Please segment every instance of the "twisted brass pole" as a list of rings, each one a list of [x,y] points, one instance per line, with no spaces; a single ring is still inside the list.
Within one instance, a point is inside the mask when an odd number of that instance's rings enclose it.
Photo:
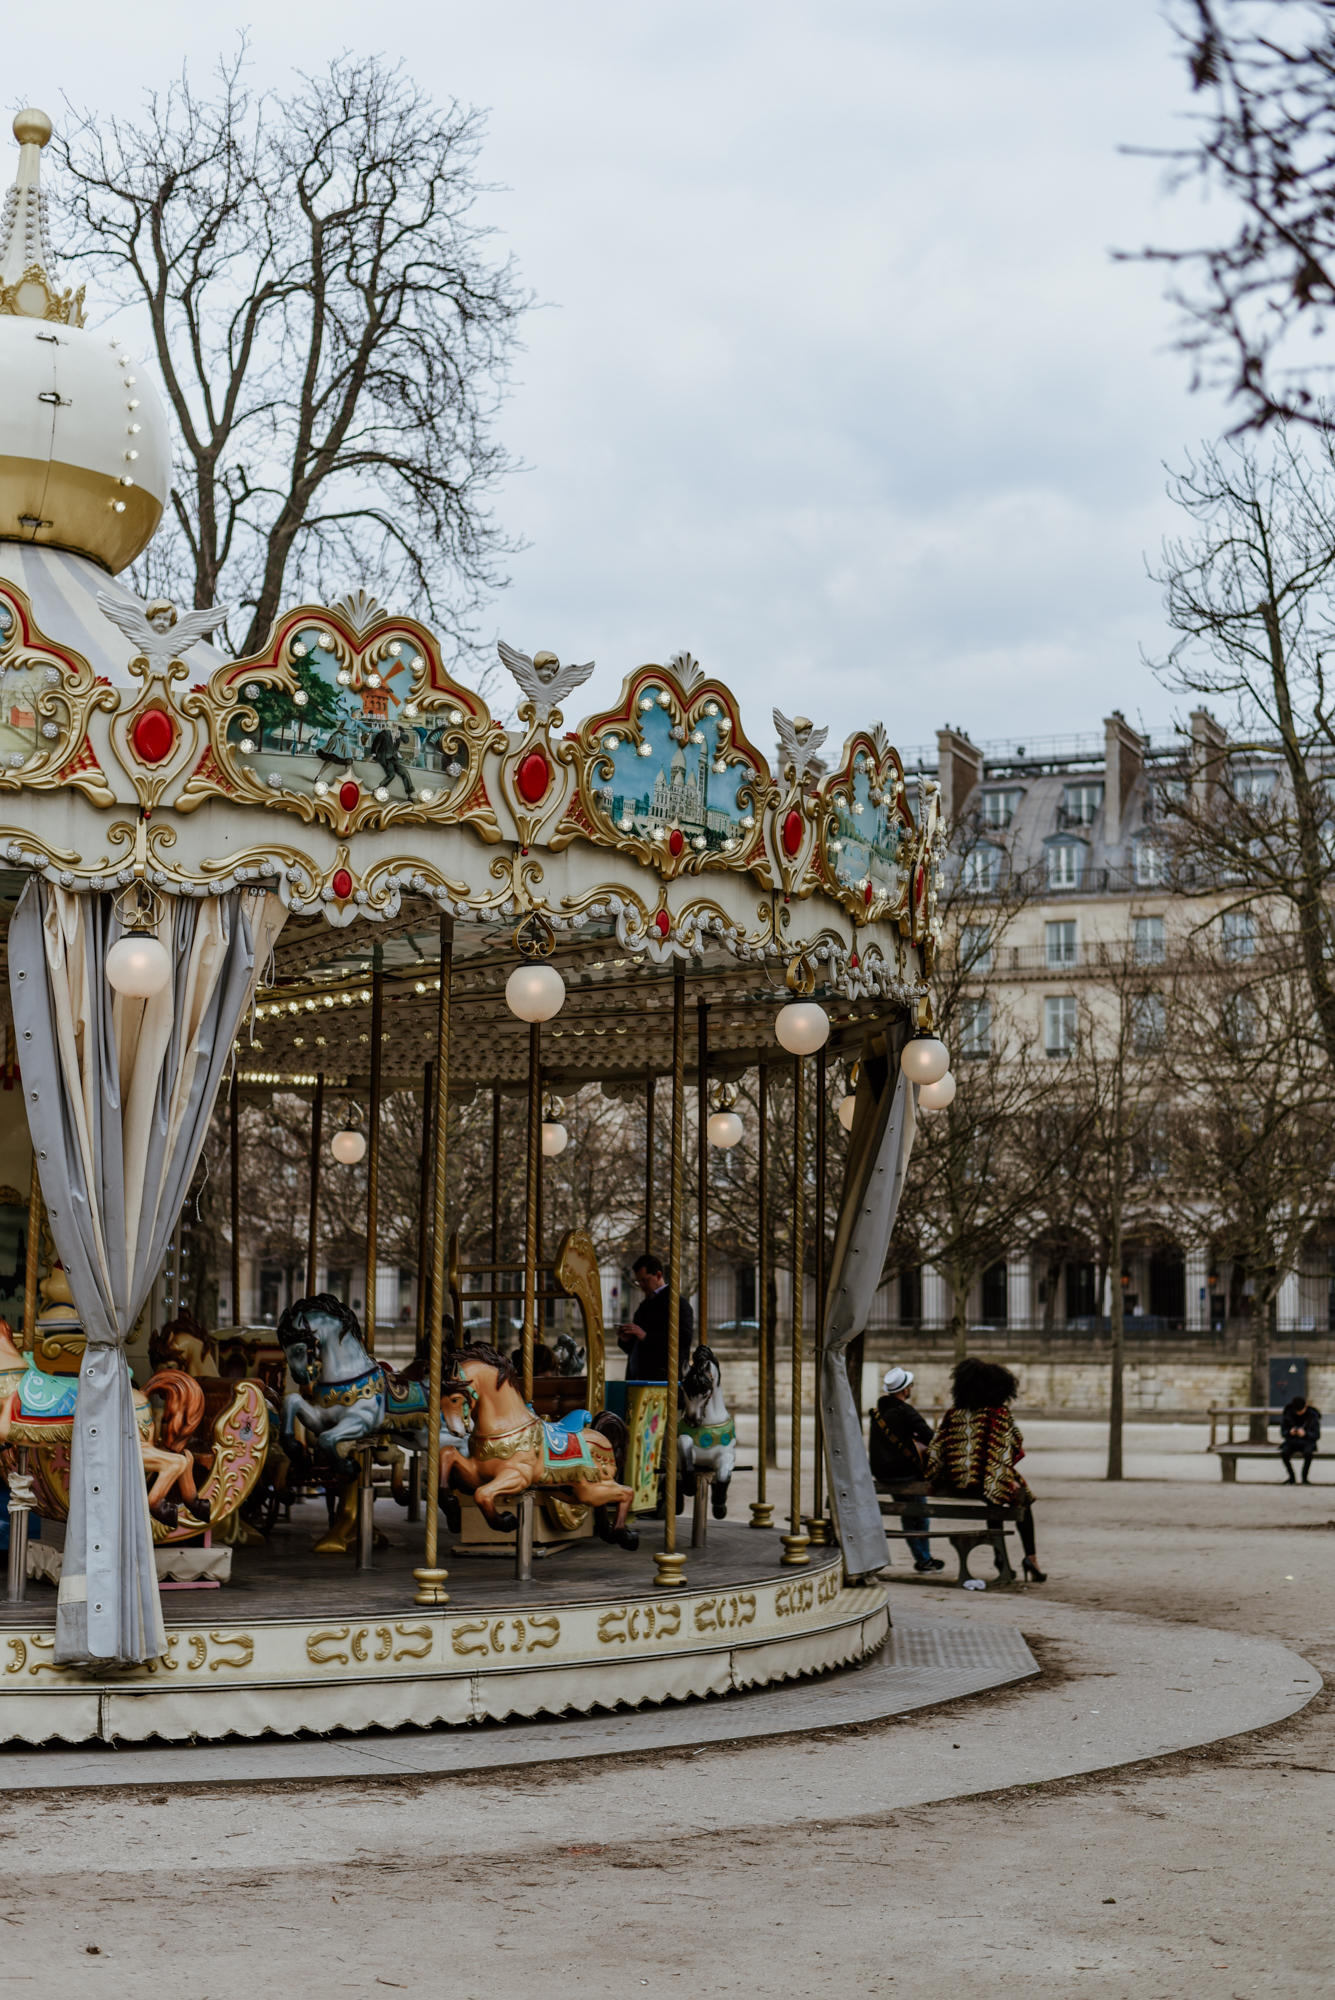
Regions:
[[[440,985],[438,1011],[433,1144],[431,1302],[429,1346],[427,1450],[427,1495],[423,1566],[414,1570],[417,1605],[439,1605],[449,1602],[444,1586],[448,1572],[438,1564],[439,1494],[439,1442],[441,1410],[443,1305],[445,1293],[448,1139],[447,1124],[452,974],[452,918],[440,917]]]
[[[767,1064],[760,1064],[758,1074],[757,1260],[756,1265],[758,1393],[757,1497],[750,1507],[751,1527],[760,1529],[773,1527],[773,1504],[767,1501],[768,1438],[770,1423],[769,1390],[769,1360],[772,1331],[768,1323],[767,1303],[769,1282],[768,1147],[768,1106],[769,1076]]]
[[[536,1021],[530,1025],[529,1050],[528,1114],[526,1177],[526,1222],[522,1343],[523,1394],[526,1403],[531,1402],[533,1393],[540,1186],[541,1092],[540,1082],[541,1026]]]
[[[500,1263],[500,1168],[502,1101],[500,1088],[493,1088],[491,1110],[490,1256],[493,1266]]]
[[[802,1566],[809,1563],[809,1537],[802,1529],[801,1502],[801,1454],[802,1386],[805,1241],[805,1081],[804,1058],[797,1056],[793,1066],[793,1238],[790,1455],[790,1532],[780,1537],[784,1552],[781,1560],[784,1566]]]
[[[684,1583],[686,1555],[676,1552],[676,1522],[680,1311],[683,1217],[683,1167],[685,1104],[685,973],[679,964],[674,970],[673,999],[673,1063],[672,1072],[669,1285],[666,1414],[663,1436],[664,1506],[663,1548],[656,1560],[655,1582],[661,1587],[674,1588]]]
[[[822,1047],[816,1054],[814,1172],[815,1176],[814,1267],[815,1322],[813,1331],[814,1393],[814,1440],[812,1482],[812,1511],[806,1522],[812,1546],[826,1546],[831,1540],[831,1525],[825,1507],[824,1421],[822,1395],[825,1340],[827,1126],[829,1113],[826,1047]]]
[[[698,1293],[695,1339],[697,1345],[707,1345],[709,1316],[708,1296],[709,1247],[708,1043],[708,1002],[701,997],[697,1002],[697,1070]]]
[[[28,1207],[24,1276],[24,1294],[22,1347],[30,1355],[34,1349],[38,1291],[41,1234],[44,1211],[36,1145],[34,1140]]]
[[[366,1262],[364,1310],[364,1343],[369,1354],[375,1352],[378,1261],[378,1220],[381,1082],[383,1024],[383,950],[378,944],[373,947],[372,1002],[370,1029],[371,1039],[368,1120]]]
[[[308,1236],[306,1290],[308,1296],[315,1295],[318,1289],[319,1199],[320,1195],[324,1086],[324,1075],[321,1071],[317,1076],[312,1104],[310,1142]]]
[[[416,1343],[419,1353],[425,1342],[428,1328],[429,1288],[429,1246],[431,1241],[428,1212],[431,1195],[433,1108],[433,1063],[429,1058],[424,1067],[422,1101],[422,1121],[419,1162],[418,1213],[418,1267],[416,1329]]]
[[[646,1079],[645,1116],[645,1166],[643,1250],[650,1255],[653,1251],[655,1111],[656,1077],[651,1073]]]
[[[232,1323],[238,1327],[242,1322],[241,1303],[240,1200],[239,1074],[234,1066],[229,1103],[229,1159],[231,1240],[230,1251],[231,1309]]]

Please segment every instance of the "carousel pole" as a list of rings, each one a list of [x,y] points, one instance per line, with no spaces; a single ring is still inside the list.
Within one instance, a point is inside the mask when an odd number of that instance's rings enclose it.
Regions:
[[[758,1071],[758,1164],[757,1187],[758,1228],[756,1282],[758,1335],[757,1346],[758,1374],[757,1410],[758,1426],[757,1471],[757,1499],[750,1505],[751,1527],[761,1529],[773,1527],[773,1504],[767,1501],[767,1450],[770,1419],[769,1398],[769,1350],[772,1331],[767,1324],[767,1303],[769,1278],[768,1155],[768,1110],[769,1088],[768,1066],[762,1063]]]
[[[433,1064],[429,1058],[424,1067],[418,1201],[418,1274],[416,1326],[416,1344],[419,1350],[424,1346],[428,1329],[429,1284],[429,1266],[427,1260],[430,1245],[429,1210],[431,1194],[432,1140]]]
[[[313,1296],[318,1292],[319,1203],[321,1184],[321,1152],[323,1125],[324,1072],[318,1072],[312,1100],[309,1165],[309,1197],[306,1296]]]
[[[492,1092],[491,1115],[490,1255],[493,1266],[500,1264],[500,1165],[502,1126],[502,1101],[500,1089],[496,1087]]]
[[[417,1587],[414,1601],[419,1605],[443,1605],[450,1600],[444,1587],[448,1572],[438,1565],[439,1501],[439,1447],[442,1377],[442,1309],[445,1292],[446,1240],[447,1129],[452,971],[452,918],[440,917],[440,978],[434,1083],[433,1134],[431,1302],[428,1351],[427,1494],[423,1564],[413,1572]]]
[[[781,1536],[784,1566],[806,1566],[809,1562],[810,1539],[802,1526],[801,1501],[801,1452],[804,1285],[806,1242],[805,1197],[805,1059],[799,1055],[793,1060],[792,1309],[790,1462],[790,1532]]]
[[[663,1441],[664,1501],[663,1549],[656,1559],[656,1585],[672,1589],[685,1583],[685,1555],[676,1551],[676,1526],[679,1352],[683,1216],[683,1162],[685,1110],[685,974],[679,963],[674,969],[673,1000],[673,1056],[672,1079],[668,1345],[666,1407]]]
[[[378,943],[373,948],[372,1002],[370,1031],[371,1047],[368,1109],[366,1264],[363,1323],[364,1345],[371,1356],[375,1353],[378,1241],[379,1164],[383,1017],[383,949]]]
[[[230,1244],[231,1319],[234,1326],[242,1325],[241,1296],[240,1197],[239,1073],[234,1065],[229,1101]]]
[[[9,1602],[24,1602],[26,1594],[29,1517],[35,1498],[28,1470],[28,1448],[19,1448],[16,1468],[9,1476],[9,1541],[7,1583]],[[34,1348],[38,1290],[38,1270],[43,1209],[36,1147],[34,1141],[25,1245],[23,1333],[23,1349],[30,1356]]]
[[[813,1330],[814,1392],[814,1438],[812,1484],[812,1511],[806,1523],[812,1546],[829,1545],[832,1525],[825,1508],[824,1428],[822,1390],[825,1330],[827,1129],[828,1115],[827,1049],[823,1046],[815,1056],[815,1125],[814,1168],[815,1172],[814,1261],[815,1326]]]
[[[698,1308],[696,1318],[696,1345],[708,1345],[708,1242],[709,1208],[708,1083],[708,1002],[701,997],[697,1002],[697,1104],[698,1262]]]
[[[537,1301],[537,1265],[539,1249],[541,1182],[541,1024],[530,1022],[529,1052],[524,1289],[521,1346],[523,1396],[526,1404],[532,1405]],[[534,1496],[531,1490],[520,1495],[517,1500],[516,1559],[516,1580],[523,1582],[532,1581]]]
[[[653,1254],[655,1112],[656,1078],[651,1072],[646,1078],[645,1105],[645,1164],[643,1249],[646,1254]]]

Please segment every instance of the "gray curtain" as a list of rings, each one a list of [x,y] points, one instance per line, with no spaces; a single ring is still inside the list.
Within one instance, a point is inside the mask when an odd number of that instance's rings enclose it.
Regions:
[[[889,1057],[864,1058],[860,1072],[844,1187],[830,1266],[821,1395],[831,1507],[848,1574],[862,1576],[883,1566],[890,1559],[877,1494],[867,1458],[860,1410],[849,1383],[845,1355],[850,1344],[865,1327],[880,1283],[915,1131],[916,1096],[898,1068],[899,1041],[891,1037]]]
[[[64,1664],[132,1664],[160,1655],[165,1644],[129,1369],[123,1351],[160,1268],[206,1137],[216,1095],[256,979],[284,913],[265,891],[235,890],[207,899],[167,898],[158,934],[173,959],[165,992],[145,1001],[115,994],[105,978],[106,955],[121,933],[109,895],[73,894],[35,878],[24,891],[10,926],[8,949],[11,995],[24,1098],[52,1235],[86,1336],[72,1446],[69,1513],[53,1657]]]

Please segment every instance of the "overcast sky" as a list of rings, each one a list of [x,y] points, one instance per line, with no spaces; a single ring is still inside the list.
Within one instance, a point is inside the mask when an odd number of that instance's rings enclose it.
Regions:
[[[529,317],[504,435],[527,466],[500,500],[505,524],[529,543],[487,622],[516,645],[598,660],[591,695],[611,696],[627,668],[686,646],[736,688],[763,743],[772,702],[830,724],[834,743],[857,724],[881,719],[903,747],[926,743],[947,720],[984,740],[1095,730],[1110,706],[1160,728],[1175,708],[1139,660],[1165,643],[1157,594],[1144,569],[1170,522],[1162,466],[1221,423],[1220,411],[1189,392],[1154,275],[1108,255],[1185,226],[1150,164],[1118,155],[1120,144],[1164,141],[1186,101],[1179,67],[1154,0],[586,0],[384,1],[285,0],[277,7],[136,0],[119,9],[65,0],[58,10],[10,11],[5,46],[12,102],[128,109],[187,56],[202,71],[239,26],[251,27],[256,82],[272,84],[344,47],[402,56],[425,88],[491,109],[484,172],[506,188],[487,205],[544,308]]]

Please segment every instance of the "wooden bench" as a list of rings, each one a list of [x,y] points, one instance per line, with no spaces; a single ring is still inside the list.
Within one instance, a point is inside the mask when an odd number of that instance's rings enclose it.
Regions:
[[[1002,1589],[1021,1586],[1021,1578],[1011,1564],[1006,1542],[1006,1527],[1019,1521],[1019,1511],[1012,1506],[997,1506],[978,1499],[904,1491],[894,1494],[883,1492],[880,1497],[881,1514],[902,1517],[906,1506],[924,1505],[932,1521],[928,1528],[886,1530],[888,1539],[949,1539],[958,1560],[958,1574],[953,1583],[962,1587],[966,1581],[987,1581]],[[968,1562],[974,1549],[984,1545],[991,1547],[996,1565],[996,1579],[973,1579]],[[936,1525],[941,1522],[972,1522],[983,1524],[972,1528]]]
[[[1237,1464],[1239,1460],[1272,1462],[1278,1471],[1282,1466],[1279,1444],[1275,1443],[1224,1442],[1210,1445],[1207,1449],[1218,1458],[1222,1480],[1226,1483],[1236,1483]],[[1312,1461],[1335,1458],[1335,1448],[1324,1448],[1319,1446]]]

